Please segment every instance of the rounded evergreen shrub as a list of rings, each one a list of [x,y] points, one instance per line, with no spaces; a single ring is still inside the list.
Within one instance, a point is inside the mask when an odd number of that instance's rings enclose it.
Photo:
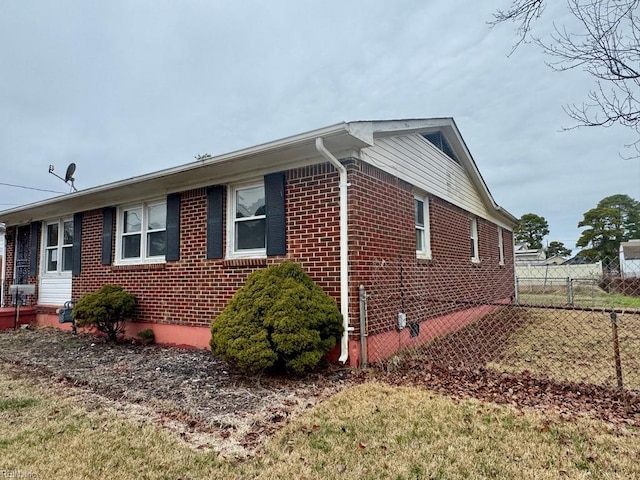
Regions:
[[[244,372],[253,374],[267,370],[283,369],[298,373],[314,368],[328,351],[336,344],[343,332],[342,316],[334,300],[323,291],[304,271],[300,265],[290,262],[284,262],[252,273],[243,287],[238,290],[227,306],[211,325],[211,348],[213,353],[218,355]]]
[[[73,308],[73,315],[76,325],[82,327],[92,327],[106,334],[110,341],[117,341],[117,336],[124,333],[124,323],[134,315],[136,302],[134,295],[127,292],[121,286],[106,284],[97,291],[84,294]]]
[[[155,335],[154,331],[150,328],[146,328],[148,329],[141,330],[137,335],[141,342],[146,345],[149,345],[155,342]]]

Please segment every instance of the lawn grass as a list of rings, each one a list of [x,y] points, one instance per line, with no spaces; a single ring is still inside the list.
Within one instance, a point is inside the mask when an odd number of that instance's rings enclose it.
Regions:
[[[629,308],[640,309],[640,297],[628,296],[620,294],[607,294],[607,296],[601,300],[605,308]]]
[[[590,287],[579,286],[573,289],[572,301],[571,305],[575,307],[582,308],[623,309],[631,309],[640,311],[640,297],[634,296],[630,296],[614,293],[608,293],[594,285]],[[528,286],[524,285],[520,287],[518,295],[519,304],[528,305],[555,306],[563,306],[568,304],[568,298],[566,288],[553,287],[545,288],[538,286]]]
[[[104,410],[86,411],[78,399],[32,381],[11,378],[0,372],[0,462],[0,472],[19,472],[23,478],[112,479],[144,478],[149,479],[245,479],[249,478],[280,479],[475,479],[640,478],[640,432],[632,428],[623,429],[601,422],[582,418],[569,422],[554,415],[520,411],[510,407],[470,400],[455,400],[422,389],[392,387],[376,383],[369,383],[349,388],[294,420],[267,442],[259,456],[244,460],[222,458],[212,451],[197,451],[158,427],[122,418]]]
[[[6,374],[0,374],[0,472],[20,472],[9,478],[42,478],[88,479],[163,478],[215,478],[221,462],[214,452],[205,453],[194,451],[173,436],[156,427],[139,422],[134,423],[108,412],[108,408],[90,412],[83,408],[81,397],[67,396],[40,386],[30,381],[9,378]]]
[[[517,314],[526,318],[524,325],[511,335],[499,359],[489,362],[488,367],[500,371],[518,372],[529,371],[535,374],[548,376],[558,381],[582,382],[613,387],[617,387],[617,377],[614,359],[614,346],[612,324],[609,313],[529,308],[520,310]],[[617,315],[617,329],[624,388],[640,391],[640,313],[636,314],[625,313]]]

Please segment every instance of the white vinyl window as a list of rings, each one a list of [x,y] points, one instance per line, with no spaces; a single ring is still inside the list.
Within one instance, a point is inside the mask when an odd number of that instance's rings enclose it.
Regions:
[[[505,264],[504,257],[504,248],[503,231],[502,227],[498,227],[498,247],[499,261],[499,265],[503,266]]]
[[[416,254],[418,258],[431,258],[430,233],[429,207],[428,198],[415,196],[414,200],[415,212]]]
[[[230,201],[229,230],[229,241],[228,253],[230,257],[262,257],[266,255],[266,208],[264,183],[239,186],[231,189]]]
[[[166,201],[159,201],[139,204],[120,208],[118,212],[117,258],[119,263],[153,263],[165,261],[166,245]]]
[[[44,273],[49,274],[71,272],[72,268],[72,258],[73,236],[74,231],[72,219],[46,222],[44,236]]]
[[[480,261],[478,245],[478,225],[477,218],[473,217],[470,220],[470,248],[471,260],[475,263],[479,263]]]

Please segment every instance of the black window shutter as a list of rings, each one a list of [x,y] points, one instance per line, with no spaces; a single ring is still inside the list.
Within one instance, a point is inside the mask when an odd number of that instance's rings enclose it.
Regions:
[[[102,242],[102,265],[111,265],[112,263],[113,238],[115,207],[105,207],[103,210],[103,219]]]
[[[224,207],[223,202],[224,187],[220,185],[208,187],[207,192],[207,258],[212,259],[223,258],[223,211]]]
[[[166,256],[166,261],[176,261],[180,259],[180,211],[181,193],[172,193],[167,196],[166,225],[166,235],[167,239]]]
[[[83,213],[79,212],[74,214],[73,221],[73,229],[72,262],[72,275],[80,275],[81,271],[81,256],[82,234],[82,229]]]
[[[30,276],[37,276],[38,252],[39,237],[41,228],[41,222],[32,222],[30,225],[30,240],[29,273]]]
[[[282,255],[286,254],[286,227],[285,204],[285,197],[284,193],[285,185],[285,172],[278,172],[269,174],[264,177],[265,189],[266,215],[266,233],[267,255]]]

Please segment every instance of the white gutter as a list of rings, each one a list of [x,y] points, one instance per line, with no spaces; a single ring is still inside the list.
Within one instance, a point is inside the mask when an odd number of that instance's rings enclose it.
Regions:
[[[316,137],[315,144],[317,151],[337,169],[339,173],[339,186],[340,242],[340,286],[341,308],[344,329],[341,341],[341,354],[338,360],[341,364],[345,364],[349,355],[349,332],[353,330],[349,325],[349,292],[348,259],[348,216],[347,187],[351,185],[347,181],[347,170],[324,146],[322,137]]]

